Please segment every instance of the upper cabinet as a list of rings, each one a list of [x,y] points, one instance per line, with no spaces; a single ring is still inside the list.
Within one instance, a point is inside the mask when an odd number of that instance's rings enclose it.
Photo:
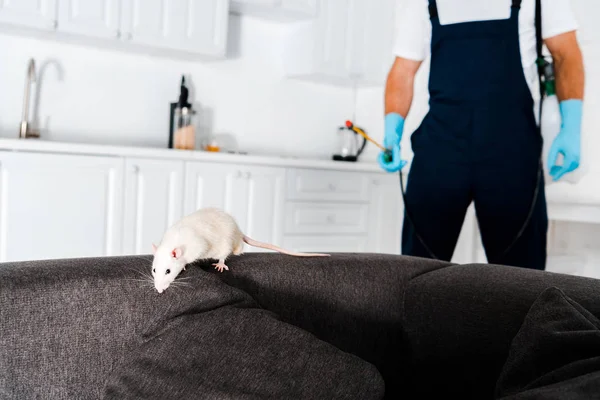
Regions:
[[[301,20],[313,18],[317,15],[318,7],[318,0],[231,0],[231,11],[236,14],[250,15],[268,19],[287,21]]]
[[[226,51],[229,5],[228,0],[123,0],[122,27],[122,37],[129,42],[150,47],[177,50],[197,54],[202,54],[223,57]]]
[[[54,29],[57,19],[57,0],[4,0],[0,2],[0,23],[18,26],[48,30]]]
[[[349,85],[367,86],[384,84],[387,73],[393,62],[392,50],[396,5],[395,0],[318,0],[318,15],[311,21],[300,23],[292,29],[287,38],[284,59],[286,74],[291,77],[340,85]]]
[[[99,38],[119,38],[120,0],[59,0],[59,14],[58,25],[59,31],[81,35],[91,36]]]
[[[119,48],[132,49],[153,53],[162,52],[194,58],[223,58],[226,52],[229,9],[229,0],[28,0],[2,0],[0,4],[0,25],[50,31],[55,31],[53,37],[59,39],[68,35],[69,39],[78,38],[82,44],[97,44],[99,39],[105,44],[113,44]]]

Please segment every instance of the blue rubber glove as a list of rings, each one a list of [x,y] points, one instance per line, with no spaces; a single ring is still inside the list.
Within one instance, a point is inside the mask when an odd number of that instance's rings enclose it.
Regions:
[[[380,152],[378,159],[378,163],[382,169],[388,172],[398,172],[406,165],[406,161],[401,160],[400,147],[400,143],[402,136],[405,119],[397,113],[388,113],[385,117],[385,133],[383,145],[386,149],[391,149],[392,153],[392,161],[388,162],[384,159],[385,152]]]
[[[579,167],[580,157],[580,143],[582,112],[582,100],[567,100],[560,103],[560,110],[562,119],[561,130],[554,140],[550,149],[548,161],[548,169],[554,181],[558,181],[565,174],[573,171]],[[555,165],[559,153],[563,154],[563,166]]]

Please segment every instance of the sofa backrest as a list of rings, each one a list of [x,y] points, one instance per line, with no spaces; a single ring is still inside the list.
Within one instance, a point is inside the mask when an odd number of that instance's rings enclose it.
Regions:
[[[0,398],[30,399],[37,398],[68,399],[100,399],[107,378],[113,367],[119,364],[142,343],[159,334],[159,329],[165,329],[173,316],[213,309],[231,302],[254,304],[248,295],[223,283],[214,275],[191,270],[190,275],[199,277],[188,284],[194,290],[185,290],[181,287],[173,287],[159,295],[149,283],[151,256],[75,259],[11,263],[0,265]]]

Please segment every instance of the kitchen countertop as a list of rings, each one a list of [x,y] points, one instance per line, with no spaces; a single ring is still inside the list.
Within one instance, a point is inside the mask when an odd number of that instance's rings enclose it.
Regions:
[[[216,153],[197,150],[193,151],[150,147],[94,144],[59,142],[36,139],[16,139],[0,138],[0,150],[24,151],[84,155],[133,157],[190,161],[221,162],[229,163],[238,162],[243,164],[309,168],[384,173],[375,161],[351,162],[344,162],[321,159],[251,154],[223,153]]]

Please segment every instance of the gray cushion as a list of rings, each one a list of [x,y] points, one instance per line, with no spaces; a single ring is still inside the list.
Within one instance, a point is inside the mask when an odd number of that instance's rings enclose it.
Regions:
[[[519,330],[532,304],[544,290],[550,287],[557,287],[596,316],[600,316],[600,280],[527,269],[486,264],[482,265],[462,265],[436,270],[413,279],[407,287],[404,305],[406,344],[410,349],[411,359],[407,370],[410,374],[408,378],[416,392],[427,398],[492,399],[498,377],[506,360],[513,339]]]
[[[504,400],[531,400],[540,399],[587,400],[600,398],[600,320],[556,287],[550,287],[541,294],[531,307],[519,331],[512,342],[510,351],[496,386],[496,398]]]
[[[169,328],[145,342],[131,354],[131,358],[113,370],[106,388],[106,399],[330,399],[382,399],[384,394],[383,380],[375,368],[357,357],[345,353],[298,328],[280,321],[269,312],[255,308],[239,308],[235,306],[227,306],[208,312],[183,315],[175,319]]]
[[[187,329],[189,342],[173,342],[173,352],[194,348],[194,355],[206,354],[193,345],[206,343],[208,329],[218,330],[230,325],[230,333],[218,337],[225,348],[218,354],[234,356],[235,352],[228,353],[234,339],[237,346],[247,346],[249,368],[259,375],[256,362],[266,362],[265,367],[279,372],[278,379],[283,380],[290,372],[283,367],[280,361],[269,358],[269,350],[278,355],[282,350],[276,341],[272,347],[259,347],[268,344],[264,341],[245,342],[243,337],[252,337],[261,326],[252,324],[253,316],[272,336],[280,329],[282,338],[293,338],[299,346],[312,351],[298,361],[329,367],[339,375],[346,364],[348,377],[357,381],[343,384],[360,391],[369,386],[376,398],[382,385],[372,366],[278,320],[273,314],[263,313],[249,294],[222,281],[224,274],[216,273],[209,263],[192,266],[178,279],[178,284],[159,295],[144,276],[149,275],[151,256],[139,257],[112,257],[13,263],[5,263],[0,268],[0,398],[81,399],[102,398],[106,383],[116,394],[129,371],[123,369],[127,362],[133,368],[154,352],[164,351],[160,346],[161,337],[176,337]],[[287,257],[260,255],[263,264],[270,266],[273,275],[284,274],[289,265],[296,263],[304,268],[324,269],[310,261]],[[314,388],[335,395],[331,387],[319,385],[313,380],[318,371],[311,371],[299,385],[310,381]],[[243,256],[231,260],[232,269],[255,257]],[[317,349],[332,358],[328,361],[315,356]],[[206,324],[212,316],[216,318],[212,328]],[[329,266],[340,263],[333,258],[327,262]],[[212,365],[206,357],[197,362]],[[203,323],[198,329],[194,323]]]

